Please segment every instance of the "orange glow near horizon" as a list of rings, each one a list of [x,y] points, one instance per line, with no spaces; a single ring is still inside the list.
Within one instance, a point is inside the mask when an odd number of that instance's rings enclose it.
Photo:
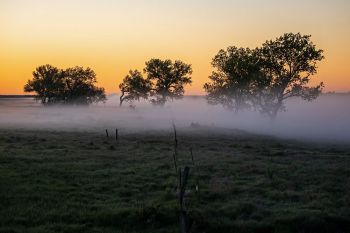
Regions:
[[[0,94],[23,94],[23,87],[27,80],[32,78],[32,72],[38,65],[49,64],[62,68],[78,65],[91,68],[96,72],[99,83],[109,94],[119,92],[118,85],[130,69],[143,69],[145,61],[154,58],[178,59],[193,65],[193,85],[186,87],[186,94],[204,94],[202,88],[212,70],[210,63],[213,56],[221,49],[230,46],[255,47],[260,45],[266,40],[275,38],[286,32],[299,32],[312,35],[312,41],[321,49],[325,51],[325,60],[318,64],[318,74],[313,77],[313,84],[323,81],[326,86],[325,91],[350,92],[350,29],[350,2],[346,0],[311,0],[307,2],[302,0],[290,1],[267,0],[263,2],[258,0],[242,1],[216,0],[180,0],[176,1],[164,0],[121,0],[117,1],[107,0],[0,0]]]

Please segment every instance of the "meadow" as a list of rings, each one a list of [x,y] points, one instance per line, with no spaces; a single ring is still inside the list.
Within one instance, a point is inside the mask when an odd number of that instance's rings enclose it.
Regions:
[[[173,154],[174,136],[171,127],[167,129],[147,130],[135,132],[120,132],[117,142],[111,128],[108,139],[103,128],[99,131],[84,131],[9,129],[0,129],[0,232],[37,232],[179,232],[178,176],[174,169]],[[192,126],[178,127],[178,166],[190,166],[189,184],[185,197],[186,206],[193,221],[191,232],[340,232],[350,232],[350,145],[345,143],[320,143],[297,140],[290,140],[250,133],[238,130],[192,124]],[[190,147],[193,151],[194,165],[191,160]],[[198,184],[199,192],[194,188]]]
[[[251,0],[183,1],[74,0],[0,0],[0,150],[0,233],[300,233],[350,233],[350,49],[350,1],[343,0],[323,1]]]

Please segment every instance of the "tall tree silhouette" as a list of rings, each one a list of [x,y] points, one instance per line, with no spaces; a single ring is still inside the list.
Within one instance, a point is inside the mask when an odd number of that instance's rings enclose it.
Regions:
[[[124,101],[131,102],[135,100],[139,101],[141,99],[139,98],[147,99],[150,91],[151,89],[151,82],[148,80],[143,78],[142,74],[140,71],[136,70],[130,70],[128,75],[124,78],[122,83],[118,86],[121,92],[120,101],[120,105],[121,107]]]
[[[253,107],[274,120],[278,112],[285,109],[285,100],[292,97],[301,97],[302,99],[310,101],[316,98],[321,92],[323,87],[323,83],[313,87],[308,86],[311,76],[317,73],[317,62],[323,59],[323,50],[318,50],[311,40],[309,35],[287,33],[275,40],[266,41],[261,47],[252,50],[243,48],[229,47],[227,51],[221,50],[214,58],[212,64],[217,70],[209,77],[212,81],[205,84],[204,88],[207,93],[208,102],[212,104],[221,104],[232,109],[239,110],[248,107]]]
[[[147,75],[147,79],[152,83],[151,97],[152,96],[151,102],[156,105],[164,105],[168,99],[175,99],[182,98],[184,94],[184,86],[192,83],[191,77],[192,71],[191,65],[186,64],[179,60],[176,60],[174,63],[170,60],[150,59],[146,64],[144,71]]]
[[[316,47],[310,39],[311,35],[302,35],[299,33],[295,34],[291,33],[286,33],[275,40],[266,41],[259,50],[261,67],[269,82],[266,86],[255,99],[255,104],[261,112],[272,118],[276,117],[278,111],[285,109],[284,101],[289,98],[294,97],[301,97],[302,99],[310,101],[318,97],[321,92],[324,85],[322,82],[318,85],[313,87],[306,86],[310,81],[312,75],[317,74],[317,62],[324,59],[323,50],[316,49]]]

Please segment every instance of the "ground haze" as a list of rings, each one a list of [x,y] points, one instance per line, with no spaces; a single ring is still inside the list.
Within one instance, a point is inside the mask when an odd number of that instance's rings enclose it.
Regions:
[[[106,129],[113,130],[118,127],[123,132],[163,129],[170,129],[173,121],[176,125],[186,128],[193,123],[203,126],[215,126],[223,128],[240,129],[256,133],[278,136],[288,138],[313,140],[350,143],[350,94],[324,94],[312,102],[304,102],[299,99],[291,99],[286,103],[287,111],[279,113],[275,122],[271,122],[267,117],[262,117],[259,113],[251,111],[240,113],[235,113],[224,109],[220,106],[214,106],[208,105],[203,96],[185,97],[184,99],[167,103],[165,107],[154,107],[148,102],[136,102],[136,110],[127,107],[119,108],[119,96],[110,96],[108,101],[104,104],[93,105],[89,107],[69,106],[54,106],[44,107],[39,103],[30,98],[0,99],[0,128],[27,129],[47,129],[73,131],[91,131],[100,132]]]

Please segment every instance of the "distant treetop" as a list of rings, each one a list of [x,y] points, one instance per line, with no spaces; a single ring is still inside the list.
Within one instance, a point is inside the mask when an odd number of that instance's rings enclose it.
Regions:
[[[36,98],[44,104],[53,104],[57,103],[68,104],[89,104],[106,100],[104,88],[100,88],[95,86],[97,82],[95,72],[91,69],[89,67],[85,69],[82,67],[77,66],[63,70],[62,70],[48,64],[37,67],[33,74],[33,79],[28,81],[24,88],[25,92],[36,92]]]

